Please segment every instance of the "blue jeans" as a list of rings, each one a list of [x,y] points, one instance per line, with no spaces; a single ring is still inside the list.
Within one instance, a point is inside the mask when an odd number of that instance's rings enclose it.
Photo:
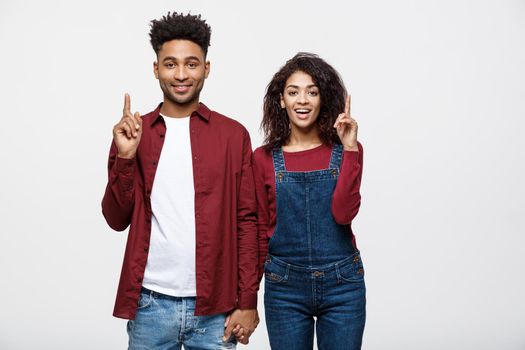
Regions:
[[[179,350],[184,344],[184,349],[190,350],[235,349],[237,344],[234,339],[228,342],[223,342],[222,338],[224,334],[224,325],[226,314],[221,314],[209,316],[195,316],[195,297],[173,297],[142,289],[135,320],[128,321],[127,330],[129,338],[129,350]]]
[[[271,348],[275,350],[309,350],[313,349],[314,329],[315,324],[318,350],[353,350],[361,348],[362,339],[365,323],[365,307],[366,301],[365,294],[364,271],[360,256],[357,251],[355,254],[337,263],[314,268],[292,265],[274,257],[270,256],[265,265],[265,315]]]

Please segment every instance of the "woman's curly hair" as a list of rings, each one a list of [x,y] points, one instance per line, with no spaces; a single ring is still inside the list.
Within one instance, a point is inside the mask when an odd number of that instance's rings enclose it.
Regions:
[[[169,11],[167,15],[158,20],[152,20],[150,23],[150,41],[153,48],[157,55],[165,42],[176,39],[187,40],[191,41],[200,46],[204,53],[205,58],[210,45],[211,29],[205,20],[201,19],[201,15],[193,15],[189,14],[185,15],[177,12],[171,13]]]
[[[321,107],[319,115],[316,121],[321,141],[328,146],[337,143],[341,143],[333,126],[338,115],[344,111],[346,94],[346,89],[341,78],[335,69],[317,55],[310,53],[300,52],[287,62],[273,77],[268,85],[264,99],[263,118],[261,125],[264,135],[264,147],[267,151],[284,146],[289,138],[291,132],[289,119],[286,110],[281,107],[280,101],[288,78],[297,71],[301,71],[311,76],[314,83],[318,86],[320,93]]]

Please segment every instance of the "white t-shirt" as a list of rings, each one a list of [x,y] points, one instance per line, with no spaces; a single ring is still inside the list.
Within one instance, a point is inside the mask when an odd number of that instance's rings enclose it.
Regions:
[[[150,248],[144,276],[143,287],[168,295],[180,297],[196,296],[195,251],[195,220],[193,172],[189,125],[190,117],[176,118],[162,116],[166,125],[166,133],[154,180],[151,194],[152,220]]]

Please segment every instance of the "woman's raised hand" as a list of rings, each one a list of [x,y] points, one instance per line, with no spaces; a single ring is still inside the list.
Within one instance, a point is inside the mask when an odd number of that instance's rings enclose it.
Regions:
[[[334,124],[334,128],[336,128],[338,135],[345,150],[350,151],[358,151],[357,137],[358,125],[355,119],[351,118],[350,113],[350,107],[351,99],[350,95],[347,95],[345,104],[345,108],[344,112],[339,114]]]

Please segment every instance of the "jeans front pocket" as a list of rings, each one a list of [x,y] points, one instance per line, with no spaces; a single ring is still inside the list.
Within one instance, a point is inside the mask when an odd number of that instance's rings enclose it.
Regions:
[[[154,294],[152,292],[148,292],[142,291],[140,295],[139,302],[138,300],[137,310],[141,310],[146,308],[150,306],[152,303],[154,298],[152,294]]]
[[[270,259],[265,262],[265,283],[286,283],[288,279],[289,271],[289,266],[282,266],[281,264],[277,264]]]
[[[348,282],[359,282],[364,280],[364,269],[362,261],[359,253],[354,254],[348,261],[340,265],[336,265],[337,278],[339,283],[343,281]]]

